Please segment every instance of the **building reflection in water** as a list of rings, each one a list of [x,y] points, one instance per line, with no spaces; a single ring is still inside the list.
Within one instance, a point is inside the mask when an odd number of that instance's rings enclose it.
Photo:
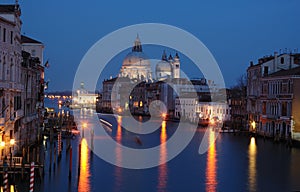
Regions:
[[[256,158],[257,150],[256,141],[254,137],[251,137],[251,138],[248,150],[248,155],[249,159],[248,168],[249,173],[248,175],[249,191],[256,191],[256,178],[257,174],[256,169]]]
[[[217,158],[215,142],[216,133],[211,129],[210,130],[208,142],[209,142],[209,147],[207,155],[207,159],[206,176],[206,191],[208,192],[212,192],[217,191],[217,183],[218,185],[217,178]]]
[[[80,172],[78,186],[78,191],[82,192],[89,191],[90,191],[90,168],[89,155],[90,155],[87,142],[85,138],[82,138],[81,143],[81,147],[80,164]]]
[[[167,139],[166,122],[167,121],[163,121],[161,126],[160,143],[160,156],[159,161],[160,167],[159,165],[158,181],[158,185],[157,187],[158,191],[166,191],[166,190],[168,175],[167,163],[165,163],[167,160],[167,147],[166,143]]]
[[[121,191],[122,177],[122,168],[117,166],[115,166],[115,191]],[[121,128],[122,122],[122,116],[118,116],[117,119],[117,123],[118,123],[117,127],[116,136],[116,142],[120,144],[122,143],[122,126]],[[116,163],[117,165],[121,165],[122,163],[122,150],[121,146],[117,145],[116,146],[115,152],[116,158]]]

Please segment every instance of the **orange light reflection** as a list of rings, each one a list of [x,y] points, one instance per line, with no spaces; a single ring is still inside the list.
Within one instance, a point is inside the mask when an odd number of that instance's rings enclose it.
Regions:
[[[80,164],[80,173],[79,178],[78,191],[85,192],[90,191],[90,183],[89,179],[90,175],[89,166],[89,151],[87,142],[85,138],[82,138],[81,143],[81,152],[80,159],[81,157]]]
[[[168,178],[168,173],[167,164],[165,163],[167,160],[167,148],[166,144],[167,138],[166,125],[166,121],[163,121],[162,124],[161,128],[160,141],[160,157],[159,161],[160,165],[159,167],[158,184],[158,191],[166,191],[167,180]]]
[[[258,190],[256,188],[256,155],[257,149],[256,142],[254,137],[251,137],[251,138],[248,150],[249,161],[248,166],[249,173],[248,176],[249,187],[249,191],[254,191]]]
[[[209,147],[207,156],[207,160],[206,177],[206,191],[209,192],[214,192],[216,191],[218,182],[217,181],[217,157],[215,145],[215,132],[212,130],[210,130],[209,141]]]
[[[115,191],[121,191],[122,177],[122,168],[117,166],[115,166]],[[122,117],[120,116],[118,116],[117,120],[118,126],[117,124],[116,141],[117,143],[121,144],[122,138],[122,126],[121,128],[122,122]],[[122,151],[121,146],[119,146],[117,145],[115,150],[116,158],[116,163],[117,165],[121,165],[122,163]]]

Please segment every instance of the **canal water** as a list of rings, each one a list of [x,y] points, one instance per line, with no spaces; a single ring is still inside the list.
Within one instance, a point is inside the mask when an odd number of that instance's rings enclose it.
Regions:
[[[205,129],[198,129],[192,140],[186,148],[180,154],[170,161],[157,167],[145,169],[128,169],[115,166],[108,163],[97,156],[90,150],[86,140],[78,136],[69,140],[71,141],[64,140],[62,156],[60,160],[54,165],[53,161],[54,157],[54,145],[51,146],[46,138],[44,143],[46,150],[45,154],[46,162],[44,179],[37,189],[39,191],[78,191],[82,192],[89,191],[168,191],[261,191],[293,191],[300,190],[300,150],[295,148],[289,149],[283,144],[276,144],[271,141],[237,134],[226,133],[222,133],[217,136],[215,132],[210,129],[208,142],[210,142],[210,147],[205,154],[199,155],[198,151]],[[122,128],[121,123],[126,117],[120,117],[106,116],[112,125],[110,135],[118,142],[131,147],[139,147],[134,140],[134,135]],[[152,146],[163,143],[171,137],[176,127],[176,122],[162,122],[162,127],[153,134],[145,135],[140,138],[143,142],[143,147]],[[81,118],[77,119],[79,126],[85,124],[90,128],[96,125],[100,121],[94,121],[91,117],[96,111],[83,109],[74,111],[74,113],[79,113]],[[66,151],[67,142],[70,142],[72,146],[72,175],[69,180],[70,151]],[[162,147],[160,151],[160,160],[166,160],[168,153],[167,148]],[[122,161],[122,154],[117,148],[111,152],[116,155],[117,160]],[[46,104],[50,106],[55,105],[55,101],[47,101]],[[79,143],[81,153],[79,156]]]

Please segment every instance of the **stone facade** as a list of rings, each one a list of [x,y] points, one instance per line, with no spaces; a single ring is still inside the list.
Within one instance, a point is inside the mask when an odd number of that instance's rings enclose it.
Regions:
[[[276,53],[273,55],[259,59],[259,63],[255,65],[251,62],[250,66],[247,71],[248,76],[247,95],[247,111],[249,115],[249,131],[255,131],[261,134],[274,137],[276,134],[285,140],[291,133],[293,139],[300,140],[299,117],[299,98],[300,60],[300,53],[285,53],[278,55]]]

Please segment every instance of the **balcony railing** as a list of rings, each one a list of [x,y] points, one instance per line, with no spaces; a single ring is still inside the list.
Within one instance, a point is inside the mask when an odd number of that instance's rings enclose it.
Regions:
[[[24,116],[24,111],[22,109],[18,109],[20,110],[15,111],[15,120],[19,119]]]
[[[268,114],[266,115],[268,119],[278,119],[280,117],[277,115],[272,114]]]
[[[4,81],[0,81],[0,87],[4,89],[9,89],[10,87],[10,86],[9,82]]]
[[[23,123],[27,123],[33,121],[33,120],[38,118],[38,115],[36,114],[31,114],[33,115],[29,115],[22,119]]]

